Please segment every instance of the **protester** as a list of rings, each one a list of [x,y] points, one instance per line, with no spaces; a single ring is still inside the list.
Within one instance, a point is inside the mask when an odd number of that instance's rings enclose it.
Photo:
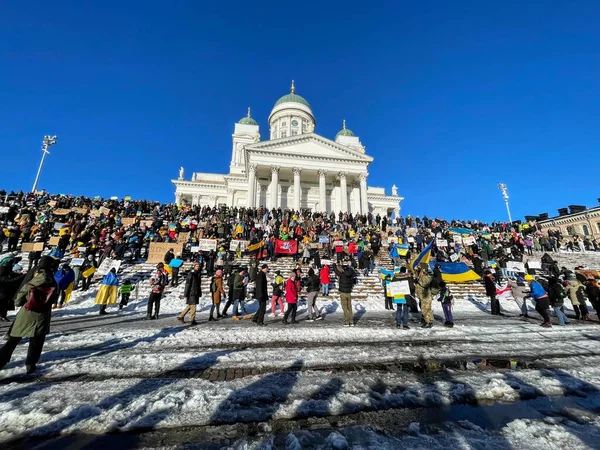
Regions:
[[[309,268],[308,275],[306,286],[307,296],[307,304],[308,314],[307,321],[311,322],[322,319],[319,308],[317,308],[316,304],[316,300],[319,293],[320,283],[320,277],[315,272],[313,268]]]
[[[524,276],[525,281],[528,282],[530,289],[530,293],[524,298],[531,298],[535,300],[535,308],[538,313],[542,316],[543,320],[542,327],[550,328],[551,326],[550,318],[547,311],[550,305],[549,298],[547,293],[539,282],[535,281],[534,277],[529,274]]]
[[[164,268],[164,263],[158,263],[155,270],[150,279],[151,292],[148,300],[146,320],[155,320],[159,318],[160,305],[162,296],[166,286],[169,284],[168,275]]]
[[[132,293],[135,288],[136,287],[131,284],[131,280],[127,279],[125,279],[122,284],[119,288],[119,294],[121,295],[121,299],[119,307],[119,309],[121,309],[127,306],[130,298],[131,293]]]
[[[421,303],[421,308],[423,316],[423,323],[422,328],[432,328],[434,321],[432,306],[432,298],[431,285],[432,279],[428,274],[428,268],[427,264],[418,265],[417,272],[417,279],[415,284],[416,294]]]
[[[183,310],[176,318],[181,322],[185,322],[185,317],[189,312],[190,316],[190,325],[193,326],[197,325],[196,319],[196,308],[199,302],[199,299],[202,295],[200,263],[195,263],[193,269],[187,276],[183,296],[186,301],[186,306]]]
[[[283,297],[284,281],[285,281],[279,270],[276,273],[275,279],[272,285],[273,290],[271,300],[271,312],[270,316],[276,316],[276,305],[279,305],[280,314],[284,314],[284,310],[282,298]]]
[[[452,306],[454,301],[453,296],[449,288],[446,283],[443,281],[439,283],[440,293],[438,300],[441,303],[445,319],[444,326],[451,328],[454,326],[454,320],[452,312]]]
[[[344,326],[355,326],[352,308],[352,292],[356,273],[353,268],[346,265],[342,266],[341,262],[338,261],[334,267],[334,271],[338,278],[338,287],[340,298],[340,302],[342,306],[344,317]]]
[[[108,305],[116,304],[118,295],[118,278],[116,274],[116,269],[112,268],[102,279],[100,288],[96,296],[95,301],[96,304],[100,305],[99,314],[102,315],[107,315],[106,309]]]
[[[255,285],[255,297],[259,303],[259,307],[254,319],[252,320],[259,326],[265,326],[264,319],[265,314],[268,295],[268,285],[266,273],[267,275],[269,268],[267,264],[263,264],[260,271],[257,274]]]
[[[292,271],[285,285],[285,294],[287,305],[287,309],[284,315],[283,320],[283,324],[288,325],[291,323],[293,324],[297,324],[296,317],[297,309],[298,293],[296,281],[296,272]],[[288,321],[288,319],[291,315],[291,322]]]

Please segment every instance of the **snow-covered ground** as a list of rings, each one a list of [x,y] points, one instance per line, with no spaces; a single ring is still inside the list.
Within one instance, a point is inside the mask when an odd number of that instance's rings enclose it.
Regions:
[[[144,281],[126,309],[109,308],[109,316],[99,316],[94,300],[96,287],[86,293],[76,292],[67,307],[54,312],[52,327],[36,375],[24,376],[25,344],[18,346],[12,360],[0,374],[0,441],[6,444],[19,438],[45,438],[58,435],[92,435],[139,430],[177,434],[184,429],[212,430],[199,441],[199,448],[467,448],[561,449],[597,448],[600,423],[596,413],[600,407],[600,323],[574,321],[566,327],[540,328],[538,320],[522,320],[514,300],[504,300],[502,306],[508,317],[493,317],[480,286],[455,287],[455,328],[443,328],[441,308],[435,303],[436,326],[425,331],[412,321],[410,331],[395,328],[392,312],[385,310],[383,299],[375,287],[353,304],[357,327],[342,327],[342,311],[336,296],[317,300],[326,317],[323,321],[307,323],[305,304],[299,307],[299,325],[283,326],[280,317],[269,317],[266,328],[255,327],[249,320],[208,322],[209,298],[201,299],[197,327],[179,323],[174,316],[183,309],[182,286],[169,290],[162,302],[160,320],[144,321],[148,288]],[[140,439],[140,447],[183,448],[170,437],[162,446]],[[260,424],[250,438],[241,424]],[[35,448],[36,440],[22,442],[20,448]],[[389,414],[404,413],[403,420],[389,420]],[[516,362],[516,369],[508,369],[510,360]],[[252,301],[247,306],[252,311],[257,307]],[[595,254],[588,265],[594,268]]]

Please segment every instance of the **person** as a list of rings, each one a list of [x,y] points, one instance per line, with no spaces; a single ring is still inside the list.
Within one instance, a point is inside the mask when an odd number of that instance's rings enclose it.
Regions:
[[[330,274],[330,266],[326,264],[321,269],[319,274],[320,278],[321,288],[321,292],[323,296],[329,296]]]
[[[485,270],[484,282],[485,286],[486,294],[490,298],[491,308],[491,315],[502,315],[501,313],[499,300],[497,298],[497,292],[495,283],[494,279],[490,270]]]
[[[97,264],[95,260],[93,255],[89,255],[82,265],[81,270],[81,276],[83,280],[82,285],[82,291],[87,291],[91,285],[92,279],[97,267]]]
[[[576,275],[571,272],[566,277],[567,281],[565,286],[567,294],[572,304],[577,320],[589,320],[589,312],[585,300],[586,294],[585,287],[576,277]]]
[[[533,298],[535,301],[535,308],[538,313],[542,316],[543,320],[542,327],[550,328],[552,326],[550,320],[547,310],[550,306],[548,294],[547,293],[539,282],[537,282],[531,274],[526,274],[524,280],[528,283],[530,288],[530,293],[524,298]]]
[[[310,252],[309,245],[307,244],[305,244],[303,250],[302,264],[308,264],[310,260]]]
[[[382,280],[382,286],[384,290],[384,295],[385,309],[388,310],[393,310],[393,299],[389,292],[389,286],[392,281],[392,275],[390,274],[386,274]]]
[[[220,310],[220,304],[225,295],[225,292],[223,286],[223,271],[219,268],[215,273],[211,280],[211,289],[212,303],[209,317],[209,321],[214,321],[222,317]],[[215,309],[217,314],[215,319],[214,315]]]
[[[62,308],[63,304],[69,301],[71,296],[72,291],[74,286],[75,278],[75,273],[70,267],[69,263],[64,263],[60,269],[56,272],[54,278],[57,283],[60,290],[60,299],[58,303],[58,308]]]
[[[443,281],[439,283],[440,291],[440,295],[437,301],[441,302],[444,315],[445,319],[444,326],[451,328],[454,326],[454,320],[452,312],[453,296],[446,282]]]
[[[271,299],[271,316],[276,316],[276,305],[279,305],[280,312],[283,314],[284,313],[283,300],[282,302],[284,283],[284,279],[279,270],[277,269],[275,279],[272,285],[273,289],[273,293]]]
[[[316,300],[319,292],[320,284],[320,278],[315,272],[313,268],[310,268],[308,272],[307,285],[306,283],[307,296],[307,300],[308,316],[307,321],[312,322],[316,320],[321,320],[322,318],[319,310],[316,306]]]
[[[254,322],[259,326],[265,326],[264,322],[264,318],[265,314],[268,295],[268,289],[267,274],[269,269],[267,264],[263,264],[260,271],[257,274],[255,284],[255,297],[259,304],[258,310],[253,319]]]
[[[46,255],[41,257],[38,264],[33,270],[32,277],[28,280],[26,275],[25,282],[18,292],[15,298],[15,303],[20,309],[9,332],[9,339],[0,350],[0,370],[9,362],[16,347],[23,338],[29,338],[29,346],[26,358],[26,370],[29,375],[34,372],[41,355],[46,336],[50,330],[52,305],[58,301],[59,291],[57,284],[54,278],[54,273],[57,268],[57,262],[51,257]]]
[[[181,254],[178,253],[168,264],[168,266],[171,270],[171,286],[178,286],[179,282],[179,273],[180,269],[184,262],[181,258]]]
[[[228,316],[227,312],[230,306],[233,304],[233,316],[236,317],[240,316],[239,307],[241,304],[241,309],[245,314],[245,309],[243,304],[244,294],[244,282],[246,269],[242,266],[236,273],[233,278],[232,285],[233,289],[232,294],[226,303],[222,316],[226,317]]]
[[[118,278],[116,274],[116,269],[113,267],[102,279],[100,288],[96,296],[95,301],[96,304],[100,305],[99,315],[107,315],[106,308],[109,305],[116,304],[118,293]]]
[[[333,270],[337,274],[339,286],[338,287],[339,294],[344,316],[344,326],[355,326],[352,310],[352,292],[354,284],[355,272],[353,268],[348,266],[343,266],[339,260]]]
[[[163,263],[158,263],[155,270],[150,279],[151,292],[148,300],[146,320],[155,320],[159,318],[160,304],[163,292],[169,281],[167,272],[165,271]]]
[[[283,319],[283,324],[287,325],[291,324],[288,320],[291,314],[291,323],[296,324],[298,323],[296,320],[297,306],[298,294],[297,289],[297,285],[295,281],[296,275],[296,271],[291,271],[290,275],[285,285],[285,291],[286,301],[288,306]]]
[[[432,300],[431,287],[432,279],[428,274],[428,267],[427,263],[421,263],[417,268],[417,280],[415,284],[415,290],[417,296],[421,302],[421,307],[423,318],[423,323],[422,328],[432,328],[434,321],[432,306]]]
[[[135,288],[131,283],[131,279],[125,279],[120,287],[118,292],[121,296],[121,300],[120,302],[119,309],[123,309],[122,308],[127,306],[128,304],[129,299],[132,292]]]
[[[548,280],[549,288],[548,295],[551,305],[554,310],[556,315],[559,320],[559,324],[563,326],[569,323],[567,316],[564,314],[563,310],[564,300],[567,296],[565,291],[561,285],[556,278],[552,277]]]
[[[164,264],[169,265],[170,263],[175,257],[173,248],[170,248],[166,253],[163,260],[164,260]]]
[[[393,303],[396,304],[396,313],[395,315],[396,327],[407,330],[411,328],[408,326],[409,312],[409,307],[405,293],[400,295],[394,295],[393,299]],[[405,269],[402,273],[394,274],[393,281],[399,281],[408,280],[408,276]],[[386,294],[391,294],[391,292],[387,292],[387,285],[386,287]]]
[[[0,263],[0,321],[6,322],[10,322],[7,316],[9,310],[15,310],[13,299],[20,287],[26,275],[21,273],[22,267],[17,262],[18,258],[4,258]]]
[[[186,306],[183,310],[176,318],[181,322],[185,322],[185,316],[190,312],[190,325],[193,326],[198,325],[195,319],[196,315],[196,307],[199,302],[199,299],[202,295],[201,276],[200,263],[195,263],[192,271],[189,272],[187,276],[184,291],[184,298],[186,301]]]
[[[517,278],[508,278],[508,283],[511,289],[512,295],[515,300],[521,311],[520,317],[529,318],[526,296],[527,286],[523,278],[524,274],[520,272]]]
[[[600,320],[600,288],[596,279],[594,278],[588,278],[586,281],[586,293],[590,302],[598,317]]]

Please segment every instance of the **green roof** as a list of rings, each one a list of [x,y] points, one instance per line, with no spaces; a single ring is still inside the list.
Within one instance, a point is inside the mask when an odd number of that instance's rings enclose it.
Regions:
[[[341,135],[342,136],[355,136],[353,132],[350,129],[346,128],[346,122],[347,121],[343,120],[343,128],[336,134],[336,138]]]
[[[310,105],[306,99],[305,99],[301,96],[294,93],[290,93],[285,95],[278,99],[274,106],[275,107],[283,103],[289,102],[298,103],[302,104],[310,108]]]
[[[240,119],[238,123],[241,124],[258,125],[258,124],[253,118],[245,116],[241,119]]]

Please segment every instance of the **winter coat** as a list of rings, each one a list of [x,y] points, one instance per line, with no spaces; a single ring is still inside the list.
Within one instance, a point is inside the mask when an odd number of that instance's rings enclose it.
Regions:
[[[186,304],[191,305],[195,305],[199,303],[199,299],[202,295],[201,276],[200,271],[191,270],[186,278],[186,282],[184,290],[184,297],[186,300]]]
[[[151,293],[158,293],[162,294],[165,288],[168,284],[168,274],[164,271],[157,269],[154,273],[150,279]]]
[[[221,277],[216,277],[215,275],[211,281],[211,286],[214,281],[215,288],[213,293],[212,291],[212,301],[214,305],[220,304],[221,299],[225,296],[225,292],[223,286],[223,278]]]
[[[344,267],[340,270],[339,266],[334,266],[334,271],[338,277],[339,288],[338,289],[340,293],[351,293],[354,285],[355,270],[351,267]]]
[[[273,284],[273,296],[277,297],[281,297],[283,293],[283,289],[284,281],[283,277],[281,275],[277,275]]]
[[[255,291],[254,295],[257,300],[267,300],[268,296],[268,284],[266,274],[262,270],[257,273],[255,284]]]
[[[582,283],[577,280],[569,280],[565,289],[568,296],[573,306],[580,306],[580,301],[581,296],[585,291],[585,287]]]
[[[529,297],[531,297],[535,299],[543,298],[548,296],[546,291],[544,289],[541,284],[535,281],[530,282],[530,290]]]
[[[511,289],[512,294],[515,299],[522,299],[526,296],[529,289],[527,285],[525,284],[520,284],[515,280],[508,279],[508,283]]]
[[[321,284],[325,284],[329,285],[330,283],[330,267],[327,265],[321,269],[319,275]]]
[[[13,310],[15,309],[13,300],[26,275],[12,272],[12,266],[4,266],[0,268],[0,310]]]
[[[495,296],[496,294],[496,286],[494,281],[492,277],[490,276],[485,276],[484,279],[486,294],[488,296]]]
[[[96,304],[105,305],[115,304],[117,300],[118,294],[118,278],[116,274],[110,271],[108,274],[104,276],[101,282],[101,285],[96,296],[95,301]]]
[[[236,273],[234,277],[233,286],[233,296],[234,300],[244,299],[244,285],[243,281],[244,277],[239,273]]]
[[[421,270],[417,279],[415,286],[415,292],[418,298],[422,300],[424,299],[431,298],[431,292],[430,285],[431,287],[432,278],[427,274],[425,270]]]
[[[307,292],[314,292],[319,291],[320,285],[320,279],[318,275],[314,274],[313,275],[308,277],[306,288]]]
[[[557,282],[549,286],[548,294],[552,307],[559,307],[563,306],[564,302],[564,298],[567,296],[562,286]]]
[[[52,295],[41,312],[32,311],[28,310],[24,307],[19,310],[11,328],[10,333],[10,337],[21,337],[21,338],[47,335],[50,331],[50,326],[52,305],[57,303],[59,296],[59,289],[53,277],[48,272],[40,272],[22,286],[15,298],[15,304],[19,307],[25,305],[31,289],[38,288],[54,288]]]
[[[296,284],[294,280],[290,279],[289,278],[286,282],[285,288],[286,294],[286,302],[292,304],[298,303],[297,302],[297,298],[298,294]]]

